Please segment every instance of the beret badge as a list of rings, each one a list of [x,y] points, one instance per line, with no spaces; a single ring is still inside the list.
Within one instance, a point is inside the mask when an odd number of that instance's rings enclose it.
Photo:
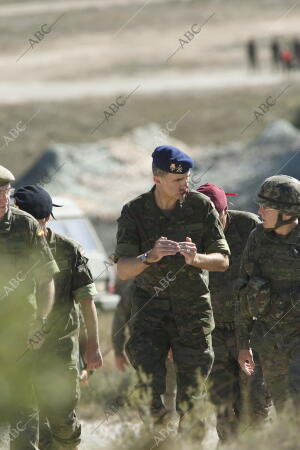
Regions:
[[[179,164],[176,168],[176,164],[174,163],[173,162],[170,166],[170,170],[171,172],[182,173],[183,171],[183,169],[181,165]]]

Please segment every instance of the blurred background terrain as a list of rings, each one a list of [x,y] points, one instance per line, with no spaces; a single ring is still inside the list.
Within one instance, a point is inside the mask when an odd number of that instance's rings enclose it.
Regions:
[[[279,41],[281,51],[293,50],[293,42],[300,37],[300,2],[293,0],[145,0],[81,0],[5,1],[0,0],[0,68],[2,81],[0,87],[0,163],[13,171],[17,178],[16,186],[38,182],[53,195],[63,195],[75,200],[92,221],[108,253],[114,251],[116,220],[124,203],[151,187],[151,154],[156,145],[171,143],[190,153],[196,161],[196,167],[191,177],[191,188],[208,181],[221,185],[228,192],[239,194],[232,198],[230,207],[257,210],[252,199],[258,186],[265,177],[277,173],[286,173],[300,178],[300,77],[299,62],[294,54],[290,67],[272,64],[270,45],[273,40]],[[105,313],[100,319],[102,346],[106,354],[104,369],[92,378],[91,385],[83,394],[82,413],[87,421],[104,418],[104,404],[130,381],[115,372],[110,344],[111,313]],[[247,60],[247,46],[250,39],[255,41],[258,61],[253,69]],[[113,429],[108,420],[100,434],[110,437],[116,432],[118,419],[116,414],[112,419]],[[99,434],[95,431],[94,448],[105,448],[105,441],[98,447]],[[90,434],[90,422],[85,422],[84,433]]]
[[[35,182],[42,169],[49,174],[47,186],[51,194],[64,194],[75,198],[93,219],[107,246],[113,247],[114,222],[123,203],[151,186],[151,154],[155,146],[167,142],[176,143],[190,152],[197,162],[197,171],[205,174],[200,182],[212,181],[221,184],[225,189],[239,194],[233,207],[256,208],[250,199],[256,186],[264,177],[277,171],[299,148],[297,131],[281,122],[271,132],[263,133],[267,126],[280,119],[300,127],[299,84],[299,69],[295,58],[293,70],[272,67],[270,45],[273,39],[278,40],[281,49],[291,48],[299,30],[300,6],[290,1],[252,1],[150,0],[86,0],[54,0],[39,2],[0,2],[1,72],[0,161],[14,171],[20,184]],[[247,62],[246,49],[250,39],[254,39],[257,47],[257,67],[252,71]],[[299,160],[297,155],[290,166],[295,169]],[[53,157],[44,157],[50,151]]]

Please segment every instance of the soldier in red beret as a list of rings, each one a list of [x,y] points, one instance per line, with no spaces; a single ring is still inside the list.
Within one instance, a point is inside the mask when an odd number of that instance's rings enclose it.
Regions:
[[[235,286],[239,276],[239,268],[244,247],[250,233],[260,222],[258,216],[253,213],[228,209],[227,195],[235,195],[225,193],[223,189],[213,184],[206,184],[199,187],[197,191],[208,196],[217,210],[231,253],[229,270],[223,273],[212,272],[209,276],[209,286],[215,322],[215,328],[212,335],[215,358],[210,377],[211,385],[210,393],[212,402],[216,405],[217,421],[217,433],[221,441],[227,441],[235,436],[241,423],[249,420],[253,424],[268,416],[268,403],[266,399],[266,390],[258,357],[256,354],[256,367],[254,375],[250,378],[245,375],[239,367],[234,323],[235,307]]]

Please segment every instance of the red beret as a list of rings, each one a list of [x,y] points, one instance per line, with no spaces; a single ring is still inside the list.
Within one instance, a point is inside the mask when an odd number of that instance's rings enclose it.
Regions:
[[[228,206],[226,194],[223,189],[213,184],[208,183],[203,185],[201,185],[198,189],[197,187],[197,191],[209,197],[213,203],[218,213],[220,213]]]

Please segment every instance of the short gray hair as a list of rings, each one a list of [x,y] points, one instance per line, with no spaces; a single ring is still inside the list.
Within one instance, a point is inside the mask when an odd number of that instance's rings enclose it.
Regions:
[[[167,172],[163,170],[158,168],[152,163],[152,172],[154,176],[161,176],[161,177],[165,176],[168,172]]]

